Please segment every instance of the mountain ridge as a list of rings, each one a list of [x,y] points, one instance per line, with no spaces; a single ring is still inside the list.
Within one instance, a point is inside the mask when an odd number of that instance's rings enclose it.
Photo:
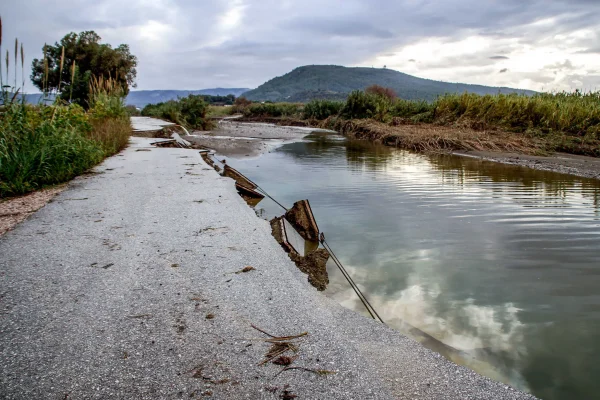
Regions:
[[[333,65],[309,65],[298,67],[284,75],[276,77],[254,89],[241,94],[252,101],[278,101],[305,102],[316,98],[323,99],[341,100],[354,90],[363,90],[367,87],[374,84],[392,88],[400,98],[411,100],[422,100],[433,101],[438,96],[447,93],[455,93],[470,92],[478,94],[515,93],[531,95],[537,93],[529,90],[460,83],[445,82],[416,77],[402,72],[386,68],[348,67]]]

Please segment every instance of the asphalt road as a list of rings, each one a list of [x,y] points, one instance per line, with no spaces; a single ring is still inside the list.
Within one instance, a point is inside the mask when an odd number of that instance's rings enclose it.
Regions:
[[[0,399],[173,399],[186,398],[249,399],[278,399],[294,393],[300,399],[523,399],[531,397],[458,366],[387,327],[343,308],[316,291],[271,237],[268,223],[258,218],[236,193],[232,181],[206,166],[196,150],[149,147],[149,139],[134,138],[130,148],[106,161],[89,174],[76,179],[52,202],[0,239]],[[291,365],[308,369],[289,369],[270,363],[260,365],[271,345],[251,324],[279,337],[308,332],[308,336],[298,341],[297,358]],[[255,268],[249,272],[235,274],[247,266]]]

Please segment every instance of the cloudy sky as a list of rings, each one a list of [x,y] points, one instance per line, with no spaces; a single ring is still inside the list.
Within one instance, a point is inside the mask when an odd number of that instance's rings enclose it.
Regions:
[[[114,45],[126,42],[139,58],[137,89],[197,89],[215,87],[255,87],[298,66],[310,64],[387,67],[421,77],[447,81],[544,90],[600,89],[600,0],[278,0],[4,0],[0,9],[5,44],[17,37],[25,44],[27,58],[40,57],[43,42],[53,43],[70,31],[95,30],[105,41]]]

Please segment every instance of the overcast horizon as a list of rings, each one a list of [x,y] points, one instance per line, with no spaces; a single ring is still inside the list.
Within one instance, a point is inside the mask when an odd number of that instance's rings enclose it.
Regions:
[[[29,69],[33,58],[41,58],[42,44],[58,42],[66,33],[93,30],[114,47],[125,42],[138,58],[137,90],[169,89],[190,90],[219,87],[252,88],[303,65],[326,64],[387,68],[424,78],[445,81],[549,91],[600,90],[600,2],[593,0],[533,0],[525,3],[519,0],[470,0],[436,1],[404,0],[395,2],[356,0],[341,2],[329,0],[295,2],[288,0],[247,0],[209,1],[202,4],[189,0],[131,0],[125,3],[111,0],[56,1],[51,5],[41,0],[23,0],[4,5],[1,12],[5,50],[16,37],[25,45],[26,65]],[[36,91],[30,83],[27,92]]]

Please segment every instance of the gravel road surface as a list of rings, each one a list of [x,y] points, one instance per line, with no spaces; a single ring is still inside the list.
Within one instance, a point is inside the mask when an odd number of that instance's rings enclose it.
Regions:
[[[129,149],[108,159],[91,173],[76,179],[54,200],[0,239],[0,399],[281,399],[372,399],[526,399],[532,397],[458,366],[383,325],[343,308],[315,290],[271,237],[268,223],[258,218],[236,193],[232,182],[206,166],[197,151],[171,148],[151,148],[149,139],[133,138]],[[251,324],[280,337],[308,332],[308,336],[296,341],[299,350],[292,366],[309,369],[289,369],[270,363],[260,365],[271,345]],[[235,274],[249,265],[255,270]]]

